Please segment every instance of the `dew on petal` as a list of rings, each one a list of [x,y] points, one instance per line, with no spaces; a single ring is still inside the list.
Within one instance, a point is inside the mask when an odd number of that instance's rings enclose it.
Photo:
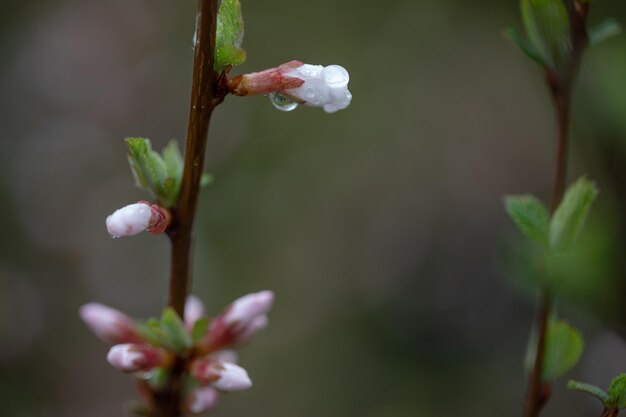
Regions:
[[[322,72],[322,77],[324,81],[329,87],[334,88],[338,88],[347,86],[349,81],[349,75],[348,71],[344,68],[338,65],[328,65]]]
[[[270,93],[269,96],[271,102],[276,109],[287,112],[295,109],[298,107],[298,103],[297,103],[284,95],[279,93]]]

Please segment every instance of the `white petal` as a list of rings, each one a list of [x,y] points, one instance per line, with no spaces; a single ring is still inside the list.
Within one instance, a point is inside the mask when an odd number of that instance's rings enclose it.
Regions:
[[[220,390],[228,392],[245,390],[250,388],[252,386],[252,382],[249,377],[247,371],[243,368],[235,364],[224,362],[219,363],[224,369],[220,372],[220,378],[211,385]]]
[[[106,219],[106,224],[108,232],[114,237],[130,236],[135,235],[147,229],[149,226],[152,215],[150,205],[143,203],[137,203],[129,205],[117,210]]]

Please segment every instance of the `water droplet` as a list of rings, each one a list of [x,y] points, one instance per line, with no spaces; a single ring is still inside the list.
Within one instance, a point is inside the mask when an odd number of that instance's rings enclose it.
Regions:
[[[323,69],[323,67],[319,65],[316,65],[304,64],[296,70],[301,74],[308,77],[319,77]]]
[[[298,107],[298,103],[297,103],[284,95],[279,93],[270,93],[269,96],[271,102],[276,109],[287,112],[295,109]]]

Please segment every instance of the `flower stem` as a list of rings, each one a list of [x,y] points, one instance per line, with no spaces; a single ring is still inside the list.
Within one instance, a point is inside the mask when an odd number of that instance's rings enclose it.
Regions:
[[[567,158],[572,88],[581,61],[582,53],[588,42],[586,23],[590,5],[579,0],[574,0],[570,5],[570,20],[572,35],[572,53],[569,68],[562,74],[558,74],[547,68],[547,79],[553,99],[557,122],[557,134],[554,175],[551,202],[551,211],[553,215],[561,202],[564,194],[567,174]],[[538,332],[534,363],[529,378],[523,417],[537,417],[549,399],[551,391],[551,383],[542,381],[543,363],[545,353],[549,316],[553,303],[552,295],[546,287],[541,289],[540,304],[536,327]]]

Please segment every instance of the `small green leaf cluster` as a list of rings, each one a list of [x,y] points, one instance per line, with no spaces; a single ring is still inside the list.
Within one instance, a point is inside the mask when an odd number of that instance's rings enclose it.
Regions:
[[[563,0],[521,0],[520,6],[523,24],[526,32],[526,37],[513,28],[505,28],[505,33],[528,57],[558,74],[568,67],[571,63],[573,48],[571,17],[573,11],[569,10]],[[589,44],[594,45],[621,33],[621,27],[614,19],[610,19],[592,29],[588,32]]]
[[[582,177],[569,188],[560,204],[551,218],[546,207],[535,197],[531,195],[513,195],[505,197],[505,209],[523,235],[531,241],[550,253],[566,251],[571,248],[582,231],[592,204],[598,194],[598,190],[594,183]]]
[[[216,72],[220,73],[229,66],[243,64],[246,59],[246,52],[240,47],[243,41],[244,31],[244,24],[241,11],[241,5],[239,0],[223,0],[220,6],[217,18],[216,45],[215,50],[215,62],[214,67]]]
[[[143,138],[127,138],[126,140],[129,150],[128,158],[137,186],[151,193],[153,197],[157,199],[160,205],[166,208],[170,208],[176,204],[179,194],[182,175],[183,163],[182,157],[176,141],[171,141],[163,150],[161,154],[153,150],[149,139]]]
[[[587,393],[599,399],[603,404],[606,410],[621,410],[626,408],[626,374],[621,374],[613,379],[607,392],[600,388],[594,385],[572,380],[568,382],[568,388],[570,389]]]
[[[144,323],[137,323],[137,332],[149,343],[157,347],[162,347],[176,354],[180,354],[188,350],[192,347],[194,342],[205,336],[208,328],[206,318],[204,322],[203,332],[200,336],[192,337],[186,330],[183,322],[176,312],[171,308],[166,308],[163,313],[161,319],[151,318]],[[194,331],[197,332],[196,327],[194,325]],[[198,325],[199,320],[194,324]]]
[[[150,140],[146,138],[125,138],[129,149],[128,160],[137,186],[147,191],[158,201],[159,205],[165,208],[170,208],[176,205],[180,190],[183,171],[183,159],[177,143],[174,139],[159,153],[153,150]],[[212,182],[212,177],[205,173],[201,180],[201,186],[207,185]]]

